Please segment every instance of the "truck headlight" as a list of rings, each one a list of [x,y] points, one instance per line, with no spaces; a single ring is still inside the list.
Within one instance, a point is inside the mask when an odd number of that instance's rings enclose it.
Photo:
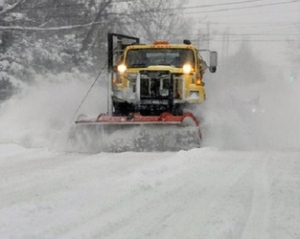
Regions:
[[[119,64],[117,68],[119,73],[124,73],[125,72],[127,68],[125,64],[121,64],[120,66]]]
[[[191,73],[192,69],[192,66],[189,64],[184,64],[183,66],[183,70],[184,74],[188,74]]]

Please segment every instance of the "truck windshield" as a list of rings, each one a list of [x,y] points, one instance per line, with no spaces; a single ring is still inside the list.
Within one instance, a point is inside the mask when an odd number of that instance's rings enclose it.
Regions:
[[[134,68],[145,67],[153,65],[167,65],[176,67],[180,68],[185,64],[191,64],[193,67],[195,63],[195,59],[193,51],[190,49],[162,49],[160,48],[150,49],[132,49],[128,50],[126,57],[125,63],[128,68]]]

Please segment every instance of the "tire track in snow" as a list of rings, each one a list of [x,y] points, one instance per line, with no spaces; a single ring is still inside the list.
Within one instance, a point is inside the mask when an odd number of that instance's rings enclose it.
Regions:
[[[123,193],[119,194],[115,192],[118,188],[122,191],[123,186],[122,181],[123,177],[140,165],[147,165],[147,158],[151,157],[144,157],[143,160],[137,160],[138,155],[132,159],[121,160],[127,154],[105,154],[93,155],[61,154],[35,151],[26,155],[22,155],[1,161],[4,174],[2,174],[1,195],[1,215],[7,215],[5,225],[0,228],[0,232],[3,232],[9,228],[19,228],[14,233],[15,238],[26,238],[26,235],[17,237],[18,231],[22,231],[29,227],[34,227],[36,233],[39,238],[52,228],[53,236],[62,235],[69,231],[81,225],[92,216],[97,215],[97,198],[103,201],[105,190],[113,188],[108,202],[104,202],[104,207],[100,207],[100,210],[107,210],[107,204],[115,204]],[[17,226],[15,218],[16,217],[23,221],[22,225]],[[65,215],[59,220],[55,220],[55,217],[60,217],[63,210]],[[42,227],[36,226],[43,222],[46,221]],[[168,158],[168,153],[163,155]],[[68,220],[68,224],[63,223]],[[152,158],[155,157],[153,153]]]
[[[247,239],[254,235],[257,238],[275,238],[278,233],[282,238],[299,237],[299,226],[292,220],[299,219],[299,207],[299,155],[236,151],[223,151],[202,148],[185,152],[173,153],[137,153],[86,155],[60,154],[45,152],[38,154],[27,152],[28,156],[16,155],[1,161],[1,171],[6,178],[1,185],[1,197],[0,219],[0,236],[15,238],[99,238],[103,239],[128,238],[180,238],[191,239],[206,238]],[[37,191],[41,194],[37,199],[34,193]]]
[[[240,186],[251,173],[253,169],[253,164],[252,159],[248,157],[245,157],[223,162],[219,161],[219,170],[213,171],[212,170],[211,175],[204,174],[203,177],[204,181],[201,181],[201,175],[196,183],[196,187],[190,188],[191,191],[197,190],[198,187],[207,187],[208,190],[194,198],[191,198],[190,205],[191,206],[184,211],[184,217],[172,223],[178,225],[175,229],[179,233],[185,231],[190,232],[190,235],[184,237],[186,238],[225,238],[226,233],[232,229],[236,223],[235,216],[241,217],[244,212],[244,205],[242,205],[242,210],[236,215],[233,208],[237,205],[245,203],[239,201],[244,199],[245,195],[238,195],[238,202],[236,202],[235,196]],[[248,190],[246,193],[246,198],[248,195]],[[231,202],[234,205],[230,205]]]
[[[255,159],[256,162],[253,166],[253,170],[248,178],[249,182],[249,197],[245,203],[245,211],[244,216],[241,220],[240,225],[234,230],[230,233],[228,238],[240,238],[244,239],[261,238],[268,239],[268,229],[269,205],[269,179],[267,173],[267,165],[269,161],[267,154],[260,159]]]
[[[161,173],[161,183],[148,188],[143,187],[127,196],[122,203],[115,208],[93,220],[89,221],[89,225],[93,227],[99,222],[100,218],[105,218],[110,222],[100,226],[98,233],[95,233],[92,238],[158,238],[171,238],[175,235],[187,238],[198,238],[206,233],[201,234],[201,224],[208,225],[210,221],[214,220],[214,213],[219,210],[224,206],[222,199],[231,187],[235,187],[236,183],[247,174],[252,165],[251,159],[240,160],[240,159],[231,160],[228,162],[217,161],[212,164],[213,159],[209,158],[205,160],[196,159],[178,163],[178,166],[171,167]],[[165,178],[164,174],[169,174],[171,169],[174,174],[171,178]],[[114,214],[121,214],[120,218],[116,218]],[[136,231],[136,236],[133,237],[132,231]],[[130,200],[134,206],[129,207]],[[182,235],[183,232],[189,232],[189,234]],[[215,225],[209,225],[213,230]],[[233,169],[240,169],[233,173]],[[225,177],[220,177],[221,173]]]

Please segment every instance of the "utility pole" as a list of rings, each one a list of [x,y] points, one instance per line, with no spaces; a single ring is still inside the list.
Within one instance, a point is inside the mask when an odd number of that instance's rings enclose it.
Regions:
[[[211,48],[210,47],[210,23],[208,20],[207,25],[207,49]]]
[[[198,49],[200,49],[201,43],[201,31],[199,27],[197,35],[197,45]]]
[[[229,50],[230,38],[229,40],[230,34],[230,28],[227,28],[227,32],[226,43],[226,52],[225,53],[227,58],[229,55]]]
[[[222,59],[226,59],[224,58],[228,57],[229,51],[229,38],[230,34],[229,32],[229,28],[228,28],[224,31],[223,35],[222,44]]]

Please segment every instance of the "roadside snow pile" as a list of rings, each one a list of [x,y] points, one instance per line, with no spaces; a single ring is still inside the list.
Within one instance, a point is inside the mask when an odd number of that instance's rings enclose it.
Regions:
[[[0,144],[0,158],[10,156],[14,156],[19,153],[23,153],[27,150],[26,149],[18,145],[12,144]]]

